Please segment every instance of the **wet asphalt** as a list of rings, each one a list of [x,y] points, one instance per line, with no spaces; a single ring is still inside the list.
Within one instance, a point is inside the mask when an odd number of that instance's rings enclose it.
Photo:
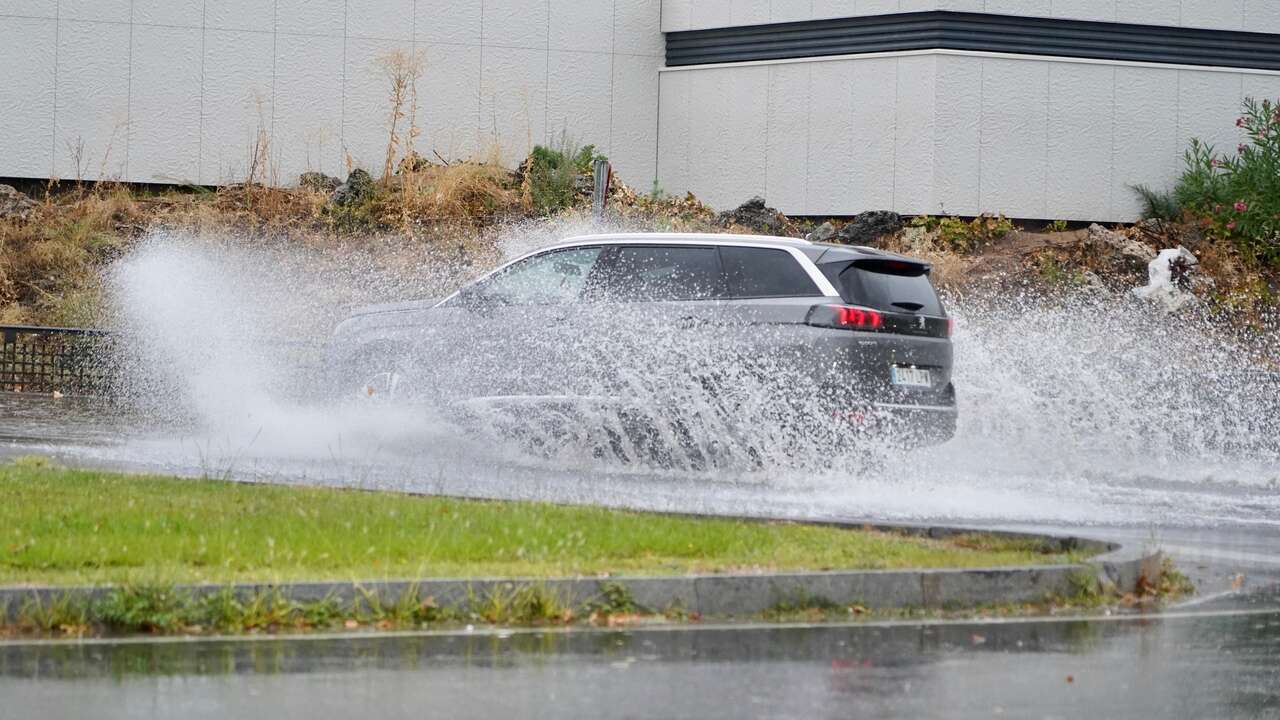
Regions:
[[[550,632],[111,643],[58,643],[0,646],[0,716],[16,718],[92,717],[99,718],[545,717],[604,718],[992,718],[1280,718],[1280,612],[1273,599],[1235,598],[1210,609],[1151,617],[896,625],[714,626],[632,631],[576,630]]]
[[[617,630],[489,631],[384,635],[15,642],[0,642],[0,719],[79,717],[114,718],[536,717],[631,718],[867,718],[999,717],[1054,718],[1280,718],[1280,525],[1266,523],[1122,526],[968,523],[1084,534],[1125,542],[1156,544],[1174,556],[1200,587],[1197,598],[1159,614],[964,622],[876,623],[765,626],[695,624],[675,627]],[[0,456],[38,452],[89,465],[121,465],[91,449],[117,440],[127,421],[92,405],[59,404],[51,413],[47,402],[0,398]]]

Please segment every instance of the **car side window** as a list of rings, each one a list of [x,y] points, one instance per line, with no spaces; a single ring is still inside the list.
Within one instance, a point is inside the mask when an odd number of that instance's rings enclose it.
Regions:
[[[803,297],[823,295],[813,280],[792,255],[785,250],[775,249],[722,246],[720,252],[725,271],[728,297],[737,298]]]
[[[550,305],[576,302],[602,251],[598,246],[550,251],[520,261],[475,286],[466,294],[485,303],[509,305]]]
[[[614,251],[591,288],[590,295],[606,301],[623,302],[706,300],[723,296],[723,278],[719,255],[715,247],[659,246],[623,246]]]

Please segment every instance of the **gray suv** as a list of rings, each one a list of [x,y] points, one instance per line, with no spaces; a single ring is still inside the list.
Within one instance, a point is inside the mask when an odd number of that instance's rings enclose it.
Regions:
[[[821,437],[824,448],[875,433],[911,445],[945,442],[955,433],[956,415],[950,321],[921,261],[869,248],[824,244],[786,238],[711,234],[608,234],[572,238],[516,259],[441,300],[365,307],[338,325],[333,340],[334,365],[343,369],[342,388],[365,398],[418,401],[544,452],[566,444],[580,443],[598,427],[597,450],[630,459],[693,457],[697,465],[715,454],[736,449],[758,458],[763,443],[797,454],[806,439]]]

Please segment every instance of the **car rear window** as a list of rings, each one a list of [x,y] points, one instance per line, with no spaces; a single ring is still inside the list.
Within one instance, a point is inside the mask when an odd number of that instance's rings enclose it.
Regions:
[[[902,263],[854,262],[838,274],[840,292],[848,302],[889,312],[910,312],[932,316],[944,316],[944,312],[936,292],[930,281],[924,266]]]
[[[720,258],[715,247],[648,246],[626,246],[618,249],[610,259],[600,279],[591,293],[612,301],[627,302],[697,300],[722,297],[723,288]]]
[[[734,298],[804,297],[822,294],[810,277],[791,254],[783,250],[759,248],[731,247],[720,247],[720,254],[726,278],[728,296]]]

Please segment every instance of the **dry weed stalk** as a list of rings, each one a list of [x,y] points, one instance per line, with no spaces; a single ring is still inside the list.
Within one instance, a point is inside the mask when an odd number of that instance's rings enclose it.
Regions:
[[[391,112],[389,119],[389,136],[382,177],[385,182],[394,174],[397,158],[403,153],[408,160],[414,155],[414,147],[418,134],[417,121],[417,83],[423,73],[425,64],[422,52],[417,50],[409,51],[397,48],[381,57],[378,61],[390,83]],[[409,127],[405,135],[401,135],[400,122],[409,119]]]

